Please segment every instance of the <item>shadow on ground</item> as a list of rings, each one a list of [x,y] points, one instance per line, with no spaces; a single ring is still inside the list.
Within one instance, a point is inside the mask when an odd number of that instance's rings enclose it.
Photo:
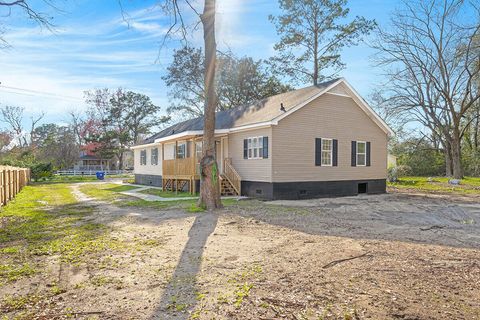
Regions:
[[[203,253],[208,237],[212,234],[216,227],[218,220],[218,215],[213,213],[204,213],[196,216],[195,220],[188,234],[189,238],[182,252],[174,272],[164,292],[156,310],[152,315],[150,319],[189,319],[187,309],[194,309],[196,302],[196,281],[197,275],[200,271]]]

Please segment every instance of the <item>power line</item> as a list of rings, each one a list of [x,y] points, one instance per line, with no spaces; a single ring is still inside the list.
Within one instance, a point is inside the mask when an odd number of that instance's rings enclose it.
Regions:
[[[78,101],[84,102],[85,101],[77,97],[62,95],[54,93],[44,92],[39,91],[30,89],[27,89],[2,85],[0,82],[0,90],[10,93],[15,94],[27,96],[41,97],[52,98],[63,100]]]

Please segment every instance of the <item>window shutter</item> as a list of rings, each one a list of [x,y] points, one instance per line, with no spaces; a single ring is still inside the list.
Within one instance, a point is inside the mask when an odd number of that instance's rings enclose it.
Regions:
[[[338,140],[334,139],[333,140],[333,148],[332,153],[333,151],[332,158],[332,166],[338,166]]]
[[[352,141],[351,144],[351,166],[356,166],[356,152],[357,154],[356,145],[356,141]]]
[[[268,136],[264,136],[266,137],[263,137],[263,157],[264,159],[268,158]]]
[[[368,142],[366,144],[366,166],[371,166],[371,144],[372,143]]]
[[[248,139],[244,139],[243,144],[244,144],[243,157],[244,159],[248,159]]]
[[[322,148],[322,139],[320,138],[316,138],[315,141],[315,166],[321,166],[322,158],[321,160],[322,154],[321,150]]]

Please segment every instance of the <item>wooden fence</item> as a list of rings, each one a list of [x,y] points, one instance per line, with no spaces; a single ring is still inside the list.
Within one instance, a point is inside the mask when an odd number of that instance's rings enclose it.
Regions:
[[[0,205],[5,205],[15,197],[21,190],[25,186],[31,181],[30,169],[13,167],[7,166],[0,166]]]

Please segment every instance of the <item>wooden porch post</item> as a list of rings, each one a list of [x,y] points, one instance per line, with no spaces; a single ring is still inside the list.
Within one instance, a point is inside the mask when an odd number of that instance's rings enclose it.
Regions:
[[[178,140],[175,141],[174,160],[174,169],[175,187],[175,193],[178,194],[178,187],[177,170],[177,163],[178,153],[177,155],[178,147]]]
[[[162,191],[165,191],[165,187],[164,170],[164,143],[161,144],[162,154]]]
[[[192,139],[193,151],[192,149],[193,155],[192,159],[193,163],[193,176],[191,179],[191,186],[190,190],[191,194],[195,195],[195,184],[196,166],[196,140],[194,136]]]

